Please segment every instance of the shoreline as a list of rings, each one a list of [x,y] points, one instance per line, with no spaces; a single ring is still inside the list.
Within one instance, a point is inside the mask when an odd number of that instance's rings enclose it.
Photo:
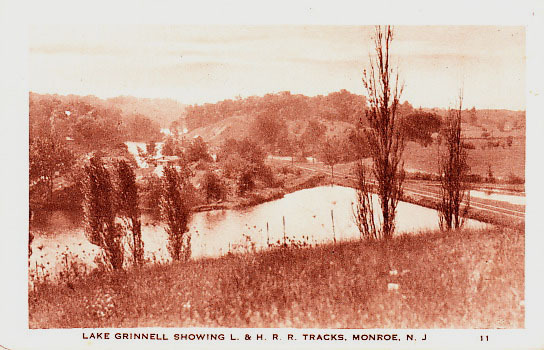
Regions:
[[[355,180],[339,176],[335,176],[332,180],[329,175],[302,170],[302,173],[296,179],[287,179],[287,184],[282,187],[271,188],[269,187],[256,189],[248,193],[245,198],[236,196],[224,201],[198,205],[193,208],[193,213],[204,212],[218,210],[241,210],[283,198],[286,195],[300,190],[322,186],[333,185],[355,188]],[[491,224],[524,230],[525,222],[524,218],[518,218],[471,207],[466,218],[480,221]],[[436,210],[438,205],[438,201],[423,195],[410,195],[404,194],[401,200],[405,202]],[[60,210],[77,211],[81,208],[67,207],[60,205],[56,205],[51,207],[44,207],[37,209],[41,211],[51,211]],[[497,201],[489,200],[481,201],[480,199],[480,203],[486,205],[494,205]],[[153,211],[153,208],[141,207],[141,212],[146,212]],[[523,207],[511,205],[515,209]],[[481,190],[480,187],[475,190]]]

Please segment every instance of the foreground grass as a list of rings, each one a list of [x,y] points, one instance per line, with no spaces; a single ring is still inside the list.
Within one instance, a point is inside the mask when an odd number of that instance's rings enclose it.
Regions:
[[[42,284],[29,293],[29,320],[31,328],[128,327],[160,326],[165,327],[308,327],[331,328],[520,328],[524,326],[524,232],[509,229],[493,228],[483,231],[468,230],[446,234],[439,232],[399,237],[387,242],[351,242],[308,248],[279,248],[264,252],[179,263],[148,266],[140,270],[117,273],[94,274],[69,284]],[[398,284],[398,290],[388,291],[388,283]]]

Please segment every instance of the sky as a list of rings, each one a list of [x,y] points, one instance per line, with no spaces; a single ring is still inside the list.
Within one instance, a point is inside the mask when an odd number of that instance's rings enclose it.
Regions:
[[[65,25],[31,25],[29,33],[29,87],[32,92],[86,95],[92,94],[104,98],[122,95],[156,98],[172,98],[186,104],[213,102],[225,99],[285,91],[313,96],[343,89],[359,94],[365,94],[361,79],[373,50],[372,38],[374,26],[298,26],[290,25],[256,26],[224,25],[220,26],[188,25]],[[525,110],[525,27],[513,26],[396,26],[391,56],[398,67],[400,79],[405,86],[401,101],[407,100],[414,106],[447,108],[453,105],[462,88],[465,107]]]

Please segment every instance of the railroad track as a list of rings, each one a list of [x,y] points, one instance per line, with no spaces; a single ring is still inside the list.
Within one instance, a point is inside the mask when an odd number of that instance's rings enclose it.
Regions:
[[[518,210],[501,207],[494,205],[487,204],[479,202],[477,200],[473,200],[469,203],[472,208],[497,214],[506,215],[512,217],[524,219],[525,217],[525,212]],[[405,186],[403,190],[406,193],[434,200],[442,200],[438,193],[430,191],[423,190]],[[327,174],[329,172],[325,170],[316,169],[300,165],[294,165],[301,169],[318,173],[323,173]],[[337,175],[345,178],[353,180],[357,180],[356,176],[349,174],[336,172]],[[377,183],[374,181],[369,181],[374,185]]]

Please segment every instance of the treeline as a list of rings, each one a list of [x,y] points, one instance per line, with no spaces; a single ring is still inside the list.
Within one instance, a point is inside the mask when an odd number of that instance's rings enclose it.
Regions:
[[[246,136],[257,139],[267,152],[285,155],[297,154],[302,156],[317,155],[325,141],[324,137],[327,133],[327,127],[333,122],[343,122],[348,129],[344,135],[330,135],[326,136],[339,138],[338,142],[343,143],[347,152],[346,161],[354,159],[349,155],[353,149],[351,144],[357,137],[352,130],[361,126],[366,127],[365,111],[367,104],[365,97],[351,93],[346,90],[341,90],[324,96],[320,95],[313,97],[285,92],[270,94],[260,97],[254,96],[243,99],[226,100],[213,104],[194,105],[187,107],[184,114],[186,126],[191,130],[206,126],[234,116],[243,116],[252,122]],[[440,130],[442,118],[436,113],[414,109],[410,103],[406,102],[399,105],[399,114],[402,119],[402,126],[408,140],[416,141],[428,146],[432,141],[431,135]],[[180,122],[172,124],[175,128]]]
[[[70,198],[53,198],[55,190],[77,182],[79,170],[88,153],[98,151],[110,156],[129,156],[124,141],[143,141],[158,140],[162,138],[159,125],[150,118],[140,114],[124,115],[120,109],[111,106],[105,101],[93,96],[82,97],[73,95],[64,96],[29,93],[29,193],[31,203],[48,206],[71,202]],[[79,196],[71,191],[69,197]],[[74,186],[69,187],[77,191]]]
[[[123,114],[121,110],[93,96],[82,97],[71,95],[67,96],[51,95],[41,95],[30,92],[29,99],[29,135],[31,141],[37,137],[53,134],[57,137],[68,141],[72,141],[78,146],[86,150],[93,150],[113,147],[120,143],[127,141],[142,141],[157,140],[161,138],[160,125],[148,116],[140,114]]]
[[[302,120],[310,118],[314,119],[333,120],[355,123],[363,117],[366,100],[364,96],[353,94],[344,89],[325,96],[321,95],[310,97],[299,94],[292,94],[287,91],[274,94],[267,94],[261,97],[253,96],[242,99],[229,99],[212,104],[194,105],[186,107],[184,115],[187,128],[191,130],[217,122],[230,117],[239,115],[250,116],[265,115],[286,121]]]

